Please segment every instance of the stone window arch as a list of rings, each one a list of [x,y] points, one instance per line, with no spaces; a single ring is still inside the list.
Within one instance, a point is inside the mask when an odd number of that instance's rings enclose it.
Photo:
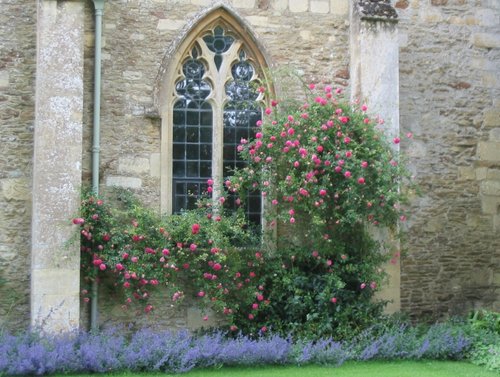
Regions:
[[[262,117],[262,109],[266,100],[265,95],[259,88],[265,87],[267,92],[272,92],[266,73],[267,64],[259,46],[246,27],[229,12],[222,8],[211,12],[195,25],[178,46],[162,79],[161,90],[158,100],[162,124],[161,173],[161,212],[174,213],[193,208],[198,196],[207,189],[207,179],[214,179],[213,198],[218,197],[222,192],[221,184],[231,169],[245,165],[237,153],[237,146],[242,138],[247,139],[253,135],[256,122]],[[246,213],[253,222],[260,222],[262,204],[259,192],[248,196]],[[226,204],[233,205],[230,199]]]

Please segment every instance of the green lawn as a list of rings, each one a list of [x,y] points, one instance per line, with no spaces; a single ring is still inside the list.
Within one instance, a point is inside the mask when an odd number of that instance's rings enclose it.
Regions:
[[[483,368],[464,362],[440,361],[404,361],[382,362],[362,362],[360,363],[348,362],[337,368],[333,367],[311,366],[296,367],[292,366],[252,367],[226,367],[219,369],[200,369],[174,376],[189,377],[311,377],[498,377],[499,373],[487,371]],[[147,377],[172,376],[171,374],[155,373],[143,373],[137,374],[130,372],[108,375],[115,377],[130,377],[134,376]],[[95,375],[78,375],[78,377],[90,376],[95,377]]]

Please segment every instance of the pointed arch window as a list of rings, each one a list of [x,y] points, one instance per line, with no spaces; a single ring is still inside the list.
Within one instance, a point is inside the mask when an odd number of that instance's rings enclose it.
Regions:
[[[220,183],[235,167],[243,167],[245,163],[236,152],[241,139],[249,139],[253,135],[256,124],[262,117],[262,105],[264,98],[259,88],[265,81],[263,77],[263,59],[249,41],[232,26],[220,19],[199,31],[196,37],[188,43],[178,61],[176,68],[170,76],[171,88],[166,115],[166,140],[165,145],[167,165],[164,181],[166,187],[172,188],[164,195],[167,211],[177,213],[183,210],[194,208],[200,195],[208,189],[207,180],[213,178],[215,183]],[[260,192],[249,194],[245,210],[250,220],[255,223],[260,223],[262,206]],[[213,195],[221,195],[222,187],[215,185]],[[232,198],[225,203],[230,207],[236,206]]]

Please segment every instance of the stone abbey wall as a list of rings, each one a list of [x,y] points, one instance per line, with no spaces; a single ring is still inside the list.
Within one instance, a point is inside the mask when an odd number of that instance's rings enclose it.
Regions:
[[[431,316],[462,313],[475,308],[486,307],[500,309],[500,71],[500,1],[440,0],[423,1],[412,0],[395,2],[400,18],[400,124],[402,133],[412,132],[415,140],[405,148],[411,159],[411,165],[422,191],[422,196],[414,199],[411,209],[412,217],[409,225],[408,254],[402,258],[402,307],[416,316]]]
[[[36,58],[36,2],[21,2],[14,0],[2,0],[0,16],[0,329],[4,326],[15,328],[25,327],[29,322],[29,291],[31,212],[31,199],[35,84]]]
[[[434,316],[458,313],[482,306],[500,309],[500,112],[500,4],[495,0],[399,0],[393,2],[399,14],[400,58],[400,124],[402,133],[413,132],[413,141],[403,143],[402,148],[409,154],[411,166],[423,194],[413,200],[406,253],[401,258],[401,307],[415,316]],[[160,120],[150,116],[157,76],[166,53],[214,1],[210,0],[107,0],[105,4],[103,22],[101,192],[114,185],[131,188],[152,206],[159,208],[160,184]],[[36,2],[3,1],[0,22],[0,279],[8,281],[0,284],[0,327],[20,328],[29,324],[29,293],[31,198],[36,50]],[[349,87],[349,0],[230,0],[223,2],[239,16],[263,46],[265,56],[273,66],[288,66],[300,69],[307,81],[325,82]],[[84,0],[85,10],[83,149],[83,180],[90,183],[94,38],[93,3]],[[120,311],[119,305],[111,308],[103,298],[101,322],[128,321],[130,317]],[[150,321],[182,327],[189,316],[187,307],[180,315],[150,317]]]

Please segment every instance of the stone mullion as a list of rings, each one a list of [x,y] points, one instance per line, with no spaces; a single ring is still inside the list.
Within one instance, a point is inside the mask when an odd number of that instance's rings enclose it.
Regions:
[[[213,86],[213,94],[211,101],[213,108],[213,120],[212,165],[212,174],[214,182],[213,198],[217,200],[223,193],[223,178],[224,174],[223,167],[223,147],[224,141],[223,137],[224,133],[223,116],[224,108],[227,98],[225,91],[225,84],[231,77],[231,63],[237,58],[237,54],[241,46],[241,42],[235,41],[223,58],[220,70],[216,68],[213,57],[213,53],[202,43],[203,56],[207,57],[208,70]]]
[[[218,90],[219,81],[218,80],[217,69],[214,60],[214,53],[210,51],[205,42],[201,38],[197,41],[201,49],[201,56],[207,67],[204,79],[208,79],[212,86],[212,90],[207,100],[212,105],[212,178],[214,181],[212,197],[215,198],[219,197],[221,193],[221,187],[219,181],[219,177],[221,176],[222,166],[218,157],[221,153],[219,140],[224,136],[218,129],[217,125],[221,122],[223,122],[220,94]]]

